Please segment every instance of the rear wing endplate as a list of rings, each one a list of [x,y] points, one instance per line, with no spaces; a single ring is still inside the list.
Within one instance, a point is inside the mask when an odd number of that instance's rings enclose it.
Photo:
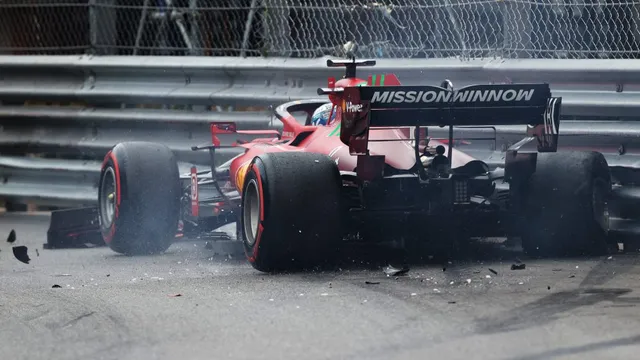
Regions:
[[[331,89],[333,93],[338,93],[342,98],[342,115],[341,138],[344,143],[349,145],[353,154],[366,154],[369,127],[467,126],[474,125],[527,125],[527,136],[538,139],[538,152],[553,152],[557,151],[561,98],[551,96],[549,84],[492,84],[490,85],[474,85],[454,90],[448,88],[433,86],[374,86],[341,88]]]

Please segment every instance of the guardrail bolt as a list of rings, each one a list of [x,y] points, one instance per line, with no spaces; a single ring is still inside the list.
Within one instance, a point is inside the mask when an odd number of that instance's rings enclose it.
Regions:
[[[623,84],[616,84],[616,92],[623,92]]]
[[[619,155],[624,155],[626,153],[626,149],[624,145],[625,144],[621,144],[618,148],[618,151]]]
[[[86,84],[88,88],[92,89],[95,87],[96,77],[95,79],[95,74],[91,72],[88,76],[86,80]]]

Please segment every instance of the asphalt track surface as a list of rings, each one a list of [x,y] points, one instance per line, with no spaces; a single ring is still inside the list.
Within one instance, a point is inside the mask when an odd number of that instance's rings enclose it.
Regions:
[[[243,259],[214,254],[203,242],[183,242],[174,244],[164,256],[125,257],[106,249],[42,250],[49,216],[7,215],[0,215],[0,233],[4,239],[12,228],[17,231],[17,245],[29,246],[30,264],[18,262],[3,238],[0,249],[0,359],[282,359],[522,359],[638,359],[640,351],[640,257],[629,253],[611,257],[552,260],[528,260],[516,251],[493,244],[480,244],[469,253],[444,264],[414,265],[406,276],[387,277],[376,264],[361,264],[363,259],[342,259],[335,269],[307,273],[268,275],[253,270]],[[517,256],[527,265],[523,271],[509,269]]]

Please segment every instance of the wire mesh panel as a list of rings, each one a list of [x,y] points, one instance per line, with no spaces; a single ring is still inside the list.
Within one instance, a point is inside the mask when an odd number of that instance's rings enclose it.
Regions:
[[[88,0],[0,0],[0,53],[21,54],[70,54],[83,53],[88,46],[89,27],[86,4]]]
[[[36,53],[40,54],[81,53],[132,55],[280,56],[309,58],[327,55],[343,56],[349,53],[364,57],[385,58],[437,57],[600,58],[637,58],[640,41],[640,0],[387,0],[375,1],[353,0],[0,0],[0,51],[7,53]]]

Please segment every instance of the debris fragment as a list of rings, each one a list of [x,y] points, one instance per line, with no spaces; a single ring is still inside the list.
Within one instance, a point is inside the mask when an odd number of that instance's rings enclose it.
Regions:
[[[374,281],[365,281],[365,284],[370,285],[375,285],[380,284],[380,282]]]
[[[69,277],[73,275],[69,274],[63,273],[65,274],[59,274],[53,275],[56,277]]]
[[[563,270],[558,268],[554,268],[554,269],[551,270],[555,272],[563,271]]]
[[[51,287],[54,288],[61,288],[61,286],[57,284],[55,284]]]
[[[511,270],[524,270],[526,268],[526,264],[522,263],[518,264],[512,264],[511,266]]]
[[[470,284],[471,283],[471,279],[466,279],[467,284]]]
[[[552,287],[548,286],[547,289],[550,290],[551,288]]]
[[[418,294],[415,293],[411,293],[411,296],[415,296]]]
[[[456,304],[456,301],[448,301],[448,304]]]
[[[110,274],[107,274],[106,277],[110,277]]]
[[[37,257],[39,257],[39,252],[37,248],[35,250]]]
[[[478,270],[476,270],[472,272],[474,273],[472,274],[478,274],[482,271]]]
[[[390,265],[388,265],[388,266],[384,268],[384,271],[387,276],[396,276],[405,275],[409,270],[408,266],[401,269],[396,268]]]
[[[489,279],[492,277],[489,275],[485,275],[485,278]]]
[[[322,293],[319,295],[324,296],[328,296],[328,293]]]
[[[14,246],[13,249],[13,253],[15,258],[20,261],[26,264],[29,264],[30,259],[28,255],[28,248],[25,246]]]
[[[575,275],[570,275],[569,278],[575,278]]]
[[[440,293],[440,290],[436,288],[434,288],[433,291],[437,293]]]
[[[15,230],[12,229],[8,236],[7,241],[7,242],[12,243],[14,243],[16,240],[16,234]]]
[[[170,297],[180,297],[183,295],[179,293],[175,293],[177,294],[173,294],[167,295]]]
[[[497,272],[497,271],[494,270],[490,268],[487,269],[495,275],[499,274]]]

